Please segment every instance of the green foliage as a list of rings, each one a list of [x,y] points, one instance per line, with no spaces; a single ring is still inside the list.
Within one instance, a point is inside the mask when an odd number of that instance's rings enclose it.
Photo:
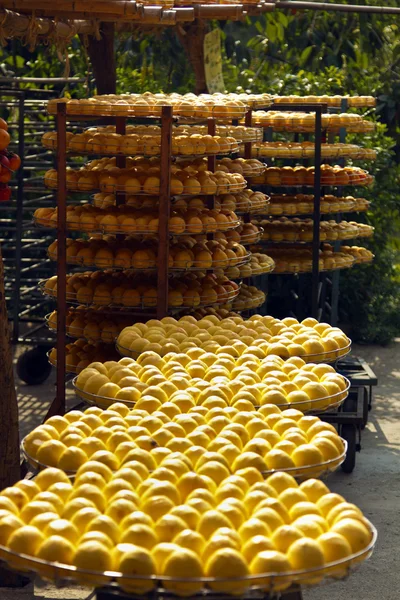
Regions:
[[[377,255],[372,265],[357,266],[349,271],[341,273],[340,314],[343,322],[351,323],[353,339],[385,343],[400,333],[400,269],[397,265],[400,253],[400,217],[399,213],[400,149],[400,46],[399,23],[394,16],[303,11],[275,11],[256,18],[248,18],[243,22],[216,22],[211,25],[222,29],[224,78],[227,91],[266,92],[284,94],[372,94],[378,98],[377,111],[369,111],[371,117],[379,119],[376,132],[367,136],[349,136],[349,142],[353,139],[378,150],[377,163],[364,165],[376,176],[375,187],[362,193],[372,200],[372,209],[366,216],[353,216],[375,226],[375,237],[366,243]],[[116,48],[118,92],[166,91],[189,92],[195,88],[193,72],[173,28],[166,28],[156,35],[119,35]],[[40,47],[32,54],[20,44],[14,43],[0,50],[0,70],[5,75],[48,77],[64,75],[65,59],[61,60],[54,47]],[[78,38],[73,39],[69,52],[70,75],[91,79],[87,55]],[[84,84],[78,87],[59,89],[60,95],[65,92],[80,97],[91,91],[89,85]],[[386,4],[395,6],[398,0],[387,0]],[[370,0],[371,4],[381,0]]]
[[[377,159],[374,164],[369,165],[369,169],[376,179],[374,187],[363,191],[363,195],[372,201],[371,210],[362,219],[375,227],[375,235],[367,244],[376,256],[372,265],[358,265],[349,271],[341,273],[340,294],[340,316],[343,321],[351,324],[352,334],[355,340],[385,344],[398,335],[400,330],[400,308],[399,279],[395,269],[398,258],[398,233],[400,229],[400,216],[398,190],[400,175],[400,167],[396,161],[393,149],[393,140],[386,135],[386,126],[378,123],[376,132],[363,140],[364,145],[375,148],[377,152]],[[357,220],[361,220],[361,215],[357,215]],[[360,246],[364,242],[360,240]]]
[[[125,35],[118,39],[117,56],[119,56],[117,67],[117,92],[122,93],[126,92],[135,93],[141,93],[148,91],[155,93],[162,91],[184,93],[194,88],[194,78],[193,73],[187,60],[183,60],[182,48],[173,32],[167,28],[161,35],[140,36],[138,39]]]

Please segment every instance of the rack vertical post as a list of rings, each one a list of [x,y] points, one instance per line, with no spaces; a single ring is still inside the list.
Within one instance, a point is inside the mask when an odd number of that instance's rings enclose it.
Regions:
[[[172,119],[173,113],[172,106],[163,106],[161,113],[161,146],[160,169],[159,219],[159,238],[157,268],[158,269],[157,290],[157,318],[160,319],[166,316],[168,312],[168,267],[169,245],[169,223],[170,201],[171,165],[172,139]]]
[[[321,153],[322,131],[322,114],[323,106],[318,104],[315,108],[315,154],[314,177],[314,200],[313,223],[312,265],[312,316],[318,320],[319,314],[319,294],[320,290],[319,279],[319,261],[320,239],[320,230],[321,212],[320,208],[321,192]]]
[[[23,222],[24,183],[24,165],[25,143],[25,93],[22,91],[12,91],[18,100],[18,152],[21,162],[20,168],[17,172],[17,193],[16,230],[15,235],[16,243],[15,260],[18,267],[15,271],[15,281],[13,315],[13,343],[17,343],[19,336],[19,317],[20,307],[21,269],[19,268],[21,264],[22,252]]]
[[[67,116],[65,103],[58,103],[56,119],[57,125],[57,171],[58,175],[57,194],[57,312],[57,357],[56,380],[56,396],[49,409],[44,420],[46,420],[51,416],[65,413],[65,394],[66,384],[65,380],[66,368],[66,273],[67,268],[66,261],[66,200],[67,196],[66,173],[67,146],[66,139],[66,126]]]

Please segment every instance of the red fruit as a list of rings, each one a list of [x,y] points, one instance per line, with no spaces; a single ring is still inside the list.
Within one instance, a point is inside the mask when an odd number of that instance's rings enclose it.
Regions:
[[[10,136],[7,131],[3,129],[0,126],[0,150],[3,150],[9,145],[10,141]]]
[[[19,169],[21,165],[21,160],[18,154],[12,154],[10,158],[9,157],[10,169],[13,171],[15,171]]]
[[[9,201],[11,197],[11,189],[9,186],[5,185],[0,188],[0,202],[2,202]]]
[[[12,174],[12,173],[9,169],[5,169],[3,167],[0,173],[0,182],[3,183],[7,183],[11,180]]]
[[[0,162],[1,166],[5,168],[6,169],[10,169],[10,160],[5,155],[1,155],[0,158]]]

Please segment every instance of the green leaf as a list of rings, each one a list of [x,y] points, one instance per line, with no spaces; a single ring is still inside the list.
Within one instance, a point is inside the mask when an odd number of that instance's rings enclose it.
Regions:
[[[16,55],[15,57],[13,56],[9,56],[5,59],[4,63],[5,62],[9,65],[21,69],[23,68],[25,64],[25,60],[22,56]]]
[[[289,22],[287,15],[281,11],[277,11],[276,15],[281,24],[286,28],[288,26]]]
[[[300,58],[299,60],[300,64],[305,65],[312,52],[313,48],[313,46],[307,46],[301,53]]]
[[[276,41],[277,37],[277,32],[275,24],[270,21],[267,24],[266,30],[267,38],[273,43]]]

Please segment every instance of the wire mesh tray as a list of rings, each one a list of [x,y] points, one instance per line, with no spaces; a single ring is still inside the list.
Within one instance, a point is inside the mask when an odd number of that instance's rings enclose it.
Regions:
[[[348,448],[348,444],[346,440],[340,437],[344,450],[338,457],[313,465],[302,467],[296,467],[263,471],[262,474],[265,479],[269,476],[277,472],[284,472],[294,477],[298,481],[304,481],[311,478],[320,479],[325,478],[330,474],[336,471],[338,468],[345,460]]]
[[[66,374],[72,374],[77,375],[78,373],[76,365],[72,365],[67,363],[66,362],[65,369]],[[53,367],[57,368],[57,360],[53,359],[50,354],[51,350],[47,353],[48,361]]]
[[[358,224],[358,233],[357,237],[360,238],[371,238],[374,234],[375,228],[371,226],[362,224]]]
[[[298,202],[289,203],[272,202],[267,207],[265,212],[268,216],[279,217],[284,216],[288,217],[305,216],[312,216],[314,208],[313,202]],[[352,212],[356,210],[356,202],[329,203],[321,201],[320,208],[321,214],[332,214],[348,212]],[[292,204],[289,210],[288,204]]]
[[[240,234],[240,244],[244,246],[245,246],[258,243],[262,238],[263,232],[264,234],[264,229],[261,227],[257,228],[259,229],[258,233],[253,232],[246,234]]]
[[[372,257],[369,257],[355,258],[355,264],[367,264],[371,263],[375,259],[375,255],[373,253]]]
[[[264,297],[258,301],[255,301],[251,303],[243,302],[240,299],[233,303],[228,304],[227,307],[228,307],[232,310],[239,313],[240,314],[249,310],[250,310],[261,307],[265,302],[267,298],[267,294],[264,294]]]
[[[311,194],[299,194],[295,195],[274,193],[269,197],[268,209],[270,216],[284,216],[281,214],[274,214],[272,211],[279,209],[281,211],[286,211],[286,216],[296,216],[299,210],[302,214],[311,216],[314,210],[314,196]],[[321,213],[328,214],[336,212],[360,212],[369,210],[371,202],[363,198],[356,198],[352,196],[335,196],[331,194],[327,194],[321,197],[320,206]]]
[[[329,364],[333,363],[349,354],[351,351],[352,340],[349,340],[348,344],[339,349],[321,353],[315,354],[307,354],[301,357],[306,362],[319,363],[323,362]],[[348,390],[350,386],[350,381],[349,384]]]
[[[129,194],[149,196],[159,195],[160,191],[160,182],[142,186],[137,178],[133,177],[135,183],[123,184],[108,181],[104,181],[97,184],[95,181],[82,183],[78,178],[76,182],[67,178],[67,188],[68,192],[98,192],[115,193],[119,192]],[[194,190],[194,183],[191,186],[185,185],[180,180],[171,181],[171,196],[178,196],[219,195],[240,192],[248,186],[245,180],[232,183],[214,183],[206,185],[202,185],[196,180],[196,185]],[[44,183],[47,188],[52,189],[58,189],[58,178],[55,176],[45,176]],[[182,185],[177,187],[177,181]]]
[[[314,104],[321,103],[329,105],[327,106],[341,107],[343,101],[346,102],[348,107],[356,107],[360,108],[367,107],[376,107],[376,99],[371,96],[343,96],[339,95],[329,96],[325,95],[319,96],[312,95],[304,96],[290,95],[288,96],[274,96],[273,101],[274,105],[295,103],[293,104]]]
[[[109,302],[108,297],[101,294],[94,293],[91,300],[82,298],[77,299],[76,294],[66,292],[66,302],[71,305],[84,306],[88,308],[104,308],[111,311],[115,310],[121,313],[125,310],[126,312],[139,311],[147,311],[151,308],[157,307],[157,295],[151,296],[145,300],[141,297],[138,301],[133,304],[132,298],[129,305],[125,305],[111,302]],[[225,291],[224,297],[216,301],[208,302],[205,295],[189,296],[182,299],[182,304],[169,305],[169,310],[188,308],[197,308],[215,306],[234,300],[240,292],[240,285],[238,288],[229,292]],[[43,295],[56,300],[57,294],[50,289],[46,289],[46,280],[39,282],[39,287]]]
[[[35,472],[39,472],[50,467],[47,465],[30,456],[25,447],[25,437],[20,444],[20,450],[23,456],[28,463]],[[73,478],[77,471],[64,471],[68,477]],[[49,360],[49,361],[53,366],[57,365]]]
[[[76,386],[76,378],[74,378],[72,382],[76,395],[90,405],[100,407],[98,408],[106,409],[110,406],[116,401],[115,398],[111,398],[89,393],[84,391],[80,389]],[[132,410],[135,406],[137,402],[133,401],[122,399],[117,400]],[[139,354],[131,351],[133,357],[138,357]],[[119,348],[117,344],[116,348],[119,353]]]
[[[186,262],[181,260],[175,267],[175,262],[168,270],[171,272],[197,272],[224,271],[232,267],[240,267],[251,261],[251,253],[247,253],[244,257],[241,257],[232,262],[235,259],[219,260],[213,260],[211,265],[208,264],[204,265],[204,261],[191,260]],[[88,259],[82,258],[78,258],[74,259],[71,257],[67,259],[67,264],[81,266],[87,268],[93,268],[101,270],[111,270],[138,271],[151,273],[157,270],[156,264],[152,266],[133,266],[109,264],[110,259],[99,260],[88,262]],[[57,253],[48,252],[49,259],[57,261]]]
[[[290,233],[279,231],[273,231],[273,227],[269,228],[264,225],[264,232],[261,239],[269,244],[294,243],[311,243],[313,240],[313,234],[312,229],[309,231],[290,232]],[[359,229],[355,228],[353,229],[327,232],[323,231],[320,232],[320,242],[326,242],[343,241],[345,240],[356,239],[360,237],[369,237],[373,234],[367,234],[361,235]],[[272,239],[272,236],[278,237],[281,239]]]
[[[141,229],[137,229],[136,223],[123,223],[119,225],[114,223],[106,224],[96,223],[94,214],[93,219],[87,223],[81,221],[80,219],[74,220],[67,218],[66,227],[68,231],[78,231],[83,233],[98,234],[104,235],[106,234],[115,235],[122,234],[131,236],[150,237],[156,237],[158,233],[158,222],[156,224],[155,228],[146,230]],[[189,235],[191,236],[206,233],[223,232],[235,229],[241,224],[241,220],[237,218],[223,223],[216,222],[209,224],[204,223],[186,224],[184,230],[181,224],[169,223],[169,235],[174,236]],[[57,220],[53,219],[37,218],[33,217],[34,226],[50,229],[57,229]],[[136,220],[133,215],[126,214],[127,219]],[[153,219],[158,220],[158,216]],[[108,215],[104,215],[104,218]]]
[[[314,158],[315,152],[315,145],[311,142],[296,143],[290,142],[263,142],[252,145],[252,157],[258,158],[295,159],[303,159]],[[361,147],[353,144],[348,144],[334,143],[332,144],[322,144],[321,149],[321,155],[323,159],[350,158],[356,160],[376,160],[377,155],[375,150]],[[242,146],[241,153],[241,157],[245,153]]]
[[[312,272],[312,261],[310,258],[307,262],[307,265],[300,262],[296,267],[289,270],[288,268],[281,269],[278,258],[276,255],[274,258],[276,264],[275,265],[274,275],[283,275],[304,274]],[[319,268],[319,272],[331,272],[343,270],[352,268],[356,263],[356,261],[353,257],[349,257],[349,255],[344,253],[333,253],[336,254],[343,254],[343,256],[346,260],[346,264],[338,266],[332,267],[325,267]],[[283,262],[292,262],[292,260],[288,259]],[[353,258],[353,260],[349,259]]]
[[[304,173],[304,171],[290,171],[286,172],[281,169],[273,167],[269,167],[266,171],[263,176],[251,178],[250,184],[261,185],[266,185],[272,187],[314,187],[314,172]],[[364,170],[359,169],[356,171],[321,171],[321,186],[338,186],[342,187],[349,186],[368,186],[373,183],[374,177]]]
[[[282,410],[293,408],[299,410],[305,414],[310,415],[317,415],[337,409],[343,404],[347,397],[351,386],[351,382],[346,377],[342,376],[346,383],[346,388],[335,394],[329,395],[324,398],[314,399],[307,401],[295,403],[277,404],[276,406]],[[316,360],[317,355],[307,355],[302,357],[306,362],[323,362]],[[262,407],[256,406],[257,410]],[[344,453],[343,459],[344,461],[345,454]],[[343,356],[342,354],[339,358]]]
[[[261,142],[263,138],[263,132],[259,128],[243,126],[236,126],[226,124],[228,125],[217,125],[216,128],[215,135],[222,137],[231,137],[235,139],[238,144],[247,143]],[[191,126],[179,125],[173,127],[173,134],[179,135],[184,134],[193,134],[208,135],[208,129],[207,125],[193,125]]]
[[[114,344],[121,330],[117,331],[117,332],[105,329],[101,329],[100,335],[97,337],[83,333],[85,328],[73,327],[67,324],[66,327],[66,333],[68,337],[75,339],[84,339],[94,344],[101,343],[105,343]],[[56,332],[57,330],[57,322],[51,321],[51,317],[52,313],[48,313],[44,318],[46,324],[51,331]],[[97,324],[96,321],[92,323]],[[86,323],[85,325],[85,326],[90,323]]]
[[[148,98],[130,95],[126,95],[124,99],[117,100],[113,102],[106,96],[99,96],[95,98],[78,100],[61,98],[55,101],[49,101],[47,105],[47,112],[54,116],[57,112],[57,104],[62,103],[66,105],[66,112],[68,116],[104,116],[149,117],[160,118],[163,106],[172,106],[173,115],[178,117],[206,119],[212,117],[223,120],[239,119],[243,118],[247,109],[246,105],[238,105],[220,100],[220,102],[215,101],[211,104],[202,103],[200,95],[195,103],[185,100],[184,96],[172,103],[168,98],[156,101]]]
[[[85,156],[92,154],[98,156],[134,156],[139,155],[147,157],[159,156],[161,152],[161,136],[157,134],[142,136],[135,134],[119,135],[114,133],[112,137],[106,133],[98,133],[99,138],[88,137],[82,139],[82,134],[78,134],[67,137],[67,153]],[[206,143],[199,138],[195,140],[188,135],[182,136],[173,136],[171,152],[173,156],[195,157],[228,155],[239,152],[239,141],[214,140],[212,148],[207,148]],[[44,134],[42,141],[43,146],[52,150],[57,150],[57,137],[45,137],[49,134]]]
[[[169,271],[173,272],[188,271],[194,271],[198,272],[209,271],[225,271],[232,267],[239,267],[244,265],[250,262],[251,258],[251,253],[249,252],[243,257],[239,259],[234,259],[238,261],[231,264],[226,264],[226,260],[218,261],[219,260],[213,261],[211,266],[205,266],[200,263],[205,261],[190,261],[185,264],[179,266],[175,266],[170,267]]]
[[[116,270],[137,271],[153,273],[157,268],[155,264],[151,266],[139,266],[115,265],[113,261],[110,263],[111,259],[98,259],[94,262],[93,260],[89,261],[87,258],[81,257],[67,257],[67,264],[100,270]],[[48,252],[48,257],[53,261],[57,261],[57,254],[53,252]]]
[[[243,176],[247,178],[262,175],[266,170],[267,169],[267,165],[260,163],[260,165],[253,165],[243,164]]]
[[[251,274],[241,274],[237,276],[232,275],[229,271],[229,268],[225,273],[230,279],[243,281],[241,280],[246,279],[252,277],[256,277],[269,274],[273,272],[275,268],[275,263],[268,265],[268,268],[266,268],[260,271],[254,271],[253,269]]]
[[[326,478],[329,474],[334,472],[342,464],[346,457],[348,445],[346,440],[338,436],[343,446],[343,450],[339,456],[322,462],[300,467],[294,467],[266,470],[261,472],[264,479],[277,472],[282,472],[287,473],[300,482],[312,478]],[[20,446],[22,453],[27,461],[35,471],[40,471],[54,465],[45,464],[30,456],[25,446],[25,437]],[[99,407],[105,406],[106,408],[113,403],[106,403],[107,400],[116,400],[97,396],[89,401],[77,389],[75,384],[76,378],[73,378],[73,385],[78,396],[85,399],[89,404]],[[74,471],[65,471],[68,476],[73,477],[76,475],[76,470]],[[135,404],[128,401],[123,401],[124,405],[128,407]],[[123,468],[123,460],[122,460],[118,468]],[[158,444],[154,447],[163,447],[163,444],[159,445]],[[233,475],[236,472],[232,470]]]
[[[228,594],[240,586],[241,594],[251,593],[252,598],[254,593],[261,590],[270,594],[274,594],[288,588],[293,584],[308,585],[318,585],[324,580],[336,580],[345,578],[363,561],[371,556],[377,540],[377,530],[366,518],[364,522],[369,529],[371,540],[367,547],[360,551],[338,561],[327,563],[322,567],[299,571],[290,571],[282,573],[268,573],[232,578],[213,578],[209,577],[193,578],[178,578],[154,576],[128,575],[118,572],[108,571],[102,572],[82,569],[69,565],[47,561],[23,554],[17,554],[1,544],[0,549],[0,560],[6,562],[10,567],[19,571],[38,573],[44,580],[49,580],[61,586],[71,582],[92,587],[97,587],[108,584],[116,584],[124,590],[141,594],[151,590],[155,593],[165,594],[171,598],[171,592],[180,596],[179,590],[183,584],[190,585],[190,596],[202,593],[202,597],[207,594],[207,590],[223,590],[225,586]],[[183,589],[183,593],[187,596],[187,590]]]
[[[257,111],[252,116],[252,127],[271,127],[274,131],[283,132],[313,133],[315,130],[315,113],[297,113],[279,112],[279,107],[277,111]],[[375,124],[353,113],[345,113],[341,114],[322,114],[322,128],[328,131],[332,131],[336,132],[343,128],[349,133],[368,133],[375,130]]]
[[[268,214],[268,209],[269,203],[265,203],[264,205],[255,207],[248,207],[250,208],[242,207],[236,208],[235,213],[240,216],[247,215],[263,215]]]

